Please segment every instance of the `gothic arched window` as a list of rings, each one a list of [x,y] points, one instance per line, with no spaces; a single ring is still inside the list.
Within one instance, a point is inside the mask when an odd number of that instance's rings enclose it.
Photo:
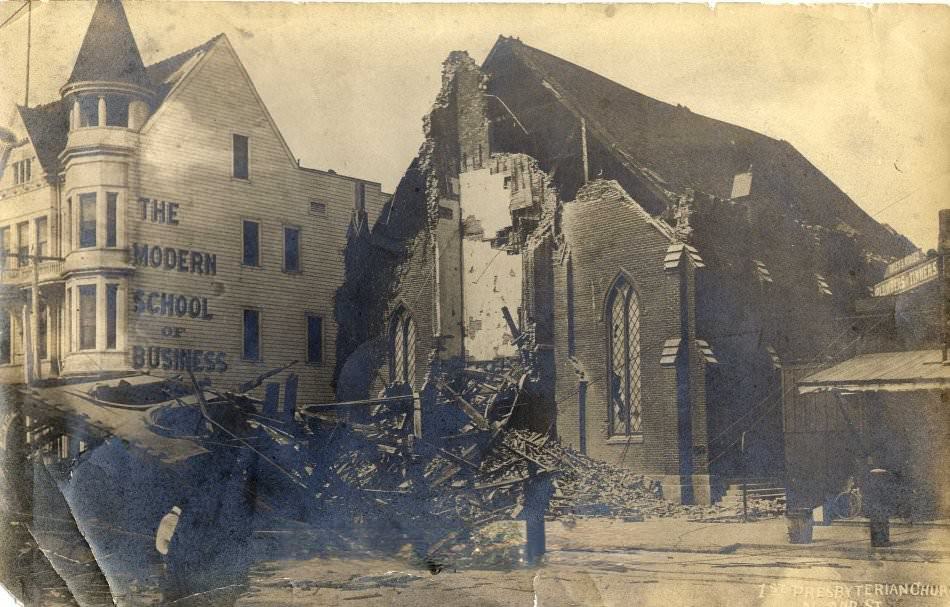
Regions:
[[[404,306],[400,306],[392,315],[389,334],[390,340],[390,379],[391,383],[400,382],[412,385],[415,374],[415,352],[416,330],[414,321]]]
[[[607,299],[607,320],[609,351],[608,365],[610,382],[609,435],[629,435],[642,433],[641,401],[640,311],[638,296],[632,285],[625,277],[621,276],[615,282]]]

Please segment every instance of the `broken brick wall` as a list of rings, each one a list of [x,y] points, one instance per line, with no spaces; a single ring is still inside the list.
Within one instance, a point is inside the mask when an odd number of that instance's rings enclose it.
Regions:
[[[389,204],[385,207],[373,229],[351,234],[344,252],[346,277],[335,297],[335,312],[338,324],[336,384],[337,399],[354,400],[375,396],[383,385],[389,382],[389,325],[392,313],[399,304],[404,305],[417,326],[416,365],[416,380],[420,386],[427,355],[433,346],[431,325],[433,321],[434,281],[426,190],[427,177],[431,170],[422,158],[415,160],[401,181]]]

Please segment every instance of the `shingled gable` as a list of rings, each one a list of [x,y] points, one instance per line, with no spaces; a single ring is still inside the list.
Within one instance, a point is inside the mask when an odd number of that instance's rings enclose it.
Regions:
[[[97,4],[81,47],[67,86],[83,82],[106,82],[130,84],[139,87],[148,89],[152,87],[121,2],[117,0],[98,0]]]
[[[752,193],[796,214],[802,224],[854,230],[862,248],[884,257],[898,257],[913,248],[907,240],[892,233],[875,221],[789,144],[741,127],[693,113],[686,107],[662,102],[620,85],[584,68],[527,45],[514,38],[500,37],[484,62],[482,70],[489,76],[489,92],[505,93],[525,83],[511,80],[513,72],[530,74],[564,106],[585,119],[590,139],[596,140],[654,192],[683,192],[688,188],[722,200],[730,199],[736,175],[752,170]],[[537,99],[528,99],[536,108],[509,98],[504,99],[527,130],[542,128],[548,114]],[[493,81],[508,80],[506,91],[493,90]]]
[[[17,106],[17,111],[35,151],[37,159],[47,176],[56,176],[59,170],[59,154],[65,147],[68,134],[68,117],[67,104],[61,100],[57,100],[48,104],[33,107]]]

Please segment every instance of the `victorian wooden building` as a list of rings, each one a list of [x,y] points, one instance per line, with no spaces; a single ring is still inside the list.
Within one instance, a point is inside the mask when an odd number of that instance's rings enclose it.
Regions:
[[[342,253],[354,214],[374,220],[387,198],[378,183],[299,166],[226,36],[222,35],[146,67],[120,1],[98,1],[72,72],[55,101],[35,107],[17,107],[15,123],[0,131],[0,249],[3,253],[0,329],[0,381],[6,383],[133,370],[175,374],[189,369],[225,387],[296,359],[302,398],[331,399],[336,332],[332,298],[343,279]]]

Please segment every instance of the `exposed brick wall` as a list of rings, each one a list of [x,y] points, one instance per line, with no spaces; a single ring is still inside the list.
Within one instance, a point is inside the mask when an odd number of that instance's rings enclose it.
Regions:
[[[624,465],[642,472],[659,475],[679,474],[679,434],[677,408],[677,372],[675,368],[659,366],[664,340],[680,336],[680,278],[678,273],[665,271],[663,260],[671,240],[628,199],[621,199],[619,186],[612,182],[599,182],[581,190],[584,196],[563,206],[563,236],[573,270],[573,355],[589,381],[586,406],[587,452],[593,457]],[[608,333],[603,310],[608,291],[621,271],[626,271],[636,287],[641,307],[640,327],[643,436],[642,443],[613,443],[607,436],[609,395],[608,370]],[[575,447],[579,445],[578,377],[570,357],[567,329],[567,262],[565,257],[559,261],[555,274],[555,335],[557,430],[563,441]]]

